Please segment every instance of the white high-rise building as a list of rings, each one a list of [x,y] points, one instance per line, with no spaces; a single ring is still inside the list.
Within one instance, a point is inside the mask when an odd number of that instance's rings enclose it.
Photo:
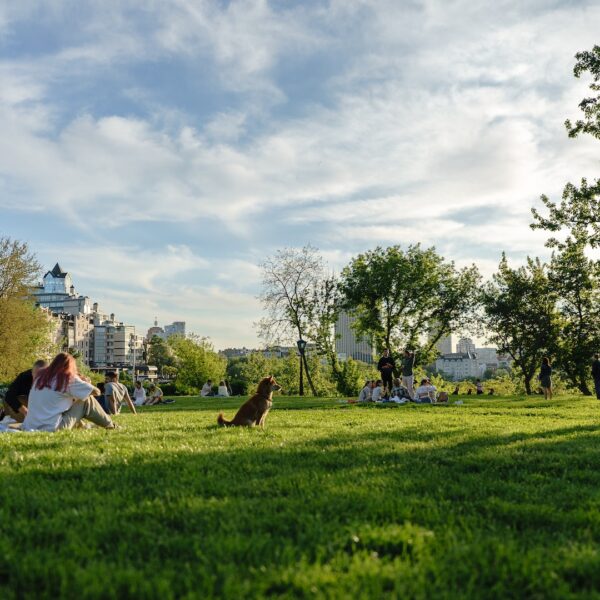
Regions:
[[[452,333],[448,335],[443,337],[437,342],[435,346],[439,353],[443,355],[452,353],[453,349],[453,338]]]
[[[354,360],[359,360],[370,364],[374,362],[374,350],[370,341],[364,338],[359,339],[354,329],[351,327],[356,319],[343,310],[339,315],[335,325],[336,345],[336,352],[342,361],[351,357]]]
[[[462,337],[457,344],[456,352],[462,354],[475,354],[476,352],[475,344],[473,342],[471,338]]]
[[[436,372],[442,373],[454,381],[459,381],[468,378],[474,378],[481,377],[483,371],[475,355],[470,353],[453,353],[440,356],[435,363]]]
[[[182,321],[176,321],[171,324],[164,326],[164,332],[167,339],[173,335],[177,335],[185,337],[186,329],[186,323]]]

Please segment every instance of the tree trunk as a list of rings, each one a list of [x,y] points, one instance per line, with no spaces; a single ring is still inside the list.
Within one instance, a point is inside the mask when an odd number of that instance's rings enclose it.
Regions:
[[[304,364],[306,376],[310,387],[312,392],[315,397],[317,396],[315,388],[311,378],[305,353],[303,353],[302,356]]]
[[[579,375],[579,379],[577,387],[581,392],[583,395],[587,396],[591,396],[592,394],[591,390],[589,388],[586,375],[585,372],[580,372]]]
[[[524,383],[527,395],[531,395],[532,394],[531,385],[531,381],[533,376],[524,374]]]

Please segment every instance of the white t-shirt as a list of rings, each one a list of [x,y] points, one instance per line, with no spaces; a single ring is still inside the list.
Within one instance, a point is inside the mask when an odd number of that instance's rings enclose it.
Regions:
[[[212,391],[212,386],[207,383],[205,383],[201,391],[201,396],[205,397],[208,396],[209,396]]]
[[[75,377],[69,384],[65,392],[61,392],[50,388],[45,388],[41,390],[36,389],[35,382],[29,394],[28,411],[23,423],[23,429],[30,431],[56,431],[60,425],[62,414],[70,409],[75,400],[83,400],[90,396],[94,388],[92,384],[83,381],[79,377]]]
[[[383,392],[382,388],[378,386],[373,389],[371,399],[374,403],[380,400]]]
[[[370,386],[365,386],[361,391],[358,398],[359,402],[367,402],[370,398],[371,394],[371,390]]]
[[[435,397],[436,387],[432,385],[426,385],[428,384],[418,387],[415,393],[416,397],[420,399],[427,398],[434,399]]]
[[[134,400],[134,404],[138,406],[142,405],[146,399],[146,392],[143,386],[139,387],[141,388],[134,387],[133,396]]]
[[[226,386],[219,386],[218,389],[218,396],[226,397],[230,397],[229,396],[228,390]]]

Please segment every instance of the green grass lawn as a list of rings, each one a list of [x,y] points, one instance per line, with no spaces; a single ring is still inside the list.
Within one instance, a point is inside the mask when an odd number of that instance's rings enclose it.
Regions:
[[[116,418],[124,428],[113,432],[86,430],[48,434],[0,434],[0,598],[243,598],[266,597],[315,598],[600,598],[600,402],[590,399],[466,400],[463,406],[356,406],[329,400],[276,398],[265,429],[219,429],[214,425],[219,407],[230,419],[241,400],[181,398],[173,405],[148,408],[136,417],[125,413]]]

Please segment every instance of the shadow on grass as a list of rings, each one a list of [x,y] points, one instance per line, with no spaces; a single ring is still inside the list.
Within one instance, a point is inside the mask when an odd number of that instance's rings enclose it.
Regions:
[[[348,433],[278,446],[266,435],[248,436],[229,429],[213,436],[222,445],[200,451],[168,451],[123,464],[115,452],[110,463],[82,467],[52,463],[3,475],[0,490],[0,548],[5,559],[0,568],[0,582],[7,596],[72,597],[71,590],[85,590],[81,597],[259,597],[267,595],[314,596],[314,588],[326,595],[379,596],[392,593],[409,597],[488,597],[492,585],[498,598],[525,589],[525,596],[556,597],[556,593],[588,593],[597,585],[600,560],[596,552],[574,562],[571,558],[600,538],[600,473],[600,438],[594,426],[468,438],[463,430],[436,432],[413,429]],[[39,441],[40,449],[61,441]]]

